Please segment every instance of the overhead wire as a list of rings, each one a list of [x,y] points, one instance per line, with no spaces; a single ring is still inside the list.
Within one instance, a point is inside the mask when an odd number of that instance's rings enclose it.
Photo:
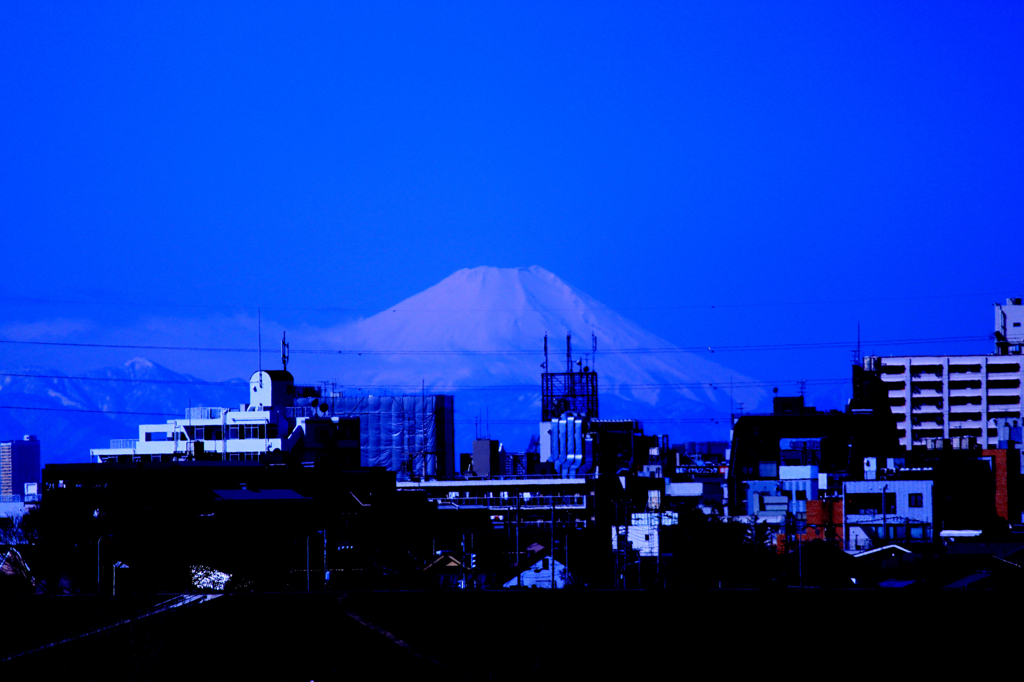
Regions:
[[[419,312],[459,311],[476,312],[520,312],[519,310],[488,307],[480,308],[461,306],[449,306],[425,308],[405,305],[404,301],[394,305],[374,309],[336,306],[276,306],[263,304],[250,306],[210,303],[151,301],[113,301],[53,299],[39,297],[1,296],[0,302],[58,305],[131,307],[140,308],[176,308],[245,311],[252,312],[259,309],[306,312],[336,312],[373,315],[388,311]],[[927,300],[989,296],[1006,296],[1006,291],[945,294],[919,294],[903,296],[861,297],[856,298],[820,300],[797,300],[778,298],[768,301],[710,302],[669,305],[623,306],[611,307],[599,303],[600,308],[614,312],[622,310],[699,310],[703,309],[825,305],[832,306],[842,303],[873,303],[914,300]],[[576,307],[535,307],[538,312],[576,310]]]
[[[127,415],[150,416],[178,417],[180,414],[175,414],[159,412],[133,411],[106,410],[85,408],[51,407],[28,406],[6,405],[0,405],[0,409],[27,410],[35,411],[62,412],[96,413],[109,415],[114,414]]]
[[[113,415],[155,416],[163,417],[180,418],[180,414],[174,413],[135,411],[106,410],[83,408],[0,405],[0,409],[29,410],[33,411],[62,412]],[[637,420],[652,423],[715,423],[731,418],[727,415],[719,417],[665,418],[654,418]],[[488,423],[513,425],[518,424],[536,424],[538,420],[526,419],[490,419]],[[454,419],[454,423],[477,423],[476,419]]]
[[[684,382],[618,383],[607,385],[600,391],[606,392],[612,389],[655,389],[674,388],[678,389],[727,388],[740,388],[804,383],[815,385],[846,383],[849,378],[819,378],[817,379],[784,379],[772,381],[734,381],[727,384],[723,382]],[[49,374],[8,373],[0,372],[0,377],[78,381],[87,381],[168,385],[212,386],[229,387],[243,385],[244,380],[235,379],[221,382],[114,377],[76,376]],[[480,391],[499,390],[540,391],[540,386],[536,384],[483,384],[481,385],[434,385],[429,388],[433,391]],[[339,389],[366,390],[420,390],[423,384],[349,384],[338,382],[333,382]]]
[[[600,355],[661,354],[686,353],[744,352],[772,350],[842,349],[857,346],[857,341],[840,341],[718,346],[611,348],[600,350]],[[485,350],[463,349],[446,350],[358,349],[310,349],[292,348],[290,354],[303,354],[373,356],[377,355],[394,356],[498,356],[541,355],[541,351],[534,349],[503,349]],[[0,344],[138,350],[154,350],[200,352],[259,353],[258,349],[248,348],[122,344],[112,344],[0,339]],[[911,338],[859,342],[861,346],[887,346],[979,341],[992,339],[990,334],[955,337]],[[263,353],[277,353],[269,349]]]

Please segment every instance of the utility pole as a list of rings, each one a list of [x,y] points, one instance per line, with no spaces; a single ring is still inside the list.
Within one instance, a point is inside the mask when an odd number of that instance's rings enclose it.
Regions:
[[[802,539],[799,533],[797,536],[798,546],[798,570],[799,586],[802,587]]]
[[[519,525],[520,521],[521,495],[517,489],[515,490],[516,498],[516,510],[515,508],[516,520],[515,532],[516,538],[516,559],[517,581],[517,586],[522,588],[522,568],[520,565]]]
[[[567,334],[567,351],[566,355],[567,359],[567,372],[572,373],[572,367],[571,344],[571,332]]]
[[[597,341],[596,336],[592,331],[592,350],[591,365],[590,363],[591,370],[596,372],[596,363]]]
[[[97,596],[101,595],[101,565],[100,556],[101,549],[100,549],[103,538],[111,537],[108,533],[100,537],[97,542]]]
[[[570,574],[569,575],[568,543],[568,521],[565,529],[564,538],[565,548],[564,546],[565,568],[567,584]]]
[[[883,546],[887,539],[887,508],[886,495],[888,484],[883,486],[882,506],[883,516],[883,529],[882,540]]]
[[[554,498],[553,494],[550,498],[551,502],[551,546],[550,550],[551,566],[551,573],[552,589],[555,589],[555,565],[554,542],[555,515],[554,502]]]

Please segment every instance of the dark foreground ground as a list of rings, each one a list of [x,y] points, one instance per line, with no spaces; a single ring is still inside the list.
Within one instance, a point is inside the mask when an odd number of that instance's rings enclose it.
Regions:
[[[167,611],[0,663],[2,679],[280,679],[285,680],[352,679],[477,680],[664,677],[729,678],[738,675],[781,674],[786,677],[818,677],[833,674],[926,675],[970,670],[973,677],[1011,665],[1024,637],[1020,595],[994,592],[911,592],[794,590],[777,591],[651,592],[388,592],[232,595]],[[87,597],[5,598],[0,658],[118,621],[163,599],[118,603]]]

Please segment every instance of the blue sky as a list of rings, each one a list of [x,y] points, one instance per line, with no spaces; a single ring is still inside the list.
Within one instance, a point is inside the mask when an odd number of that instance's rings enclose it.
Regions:
[[[671,342],[686,347],[854,340],[860,322],[866,350],[884,354],[988,352],[990,341],[873,348],[869,341],[983,335],[992,331],[991,303],[1024,294],[1022,240],[1024,6],[1013,3],[692,3],[515,3],[452,3],[216,3],[5,3],[0,10],[0,217],[6,248],[0,298],[0,338],[89,342],[233,345],[250,342],[258,307],[275,342],[281,329],[322,328],[377,312],[468,266],[541,266]],[[759,379],[847,377],[851,350],[739,352],[715,360]],[[72,371],[121,362],[136,352],[6,348],[0,369],[32,364]],[[170,367],[214,380],[249,374],[239,358],[148,353]]]

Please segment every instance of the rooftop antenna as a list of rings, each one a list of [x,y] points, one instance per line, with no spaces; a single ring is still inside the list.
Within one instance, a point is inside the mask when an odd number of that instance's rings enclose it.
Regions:
[[[258,357],[259,375],[259,385],[261,389],[263,388],[262,373],[262,366],[261,359],[262,361],[261,338],[261,311],[262,310],[258,309],[258,351],[259,359]]]
[[[597,341],[596,336],[592,331],[592,355],[590,365],[592,371],[596,371],[596,363]]]
[[[544,339],[544,362],[542,366],[544,370],[544,372],[548,372],[548,336],[545,332]]]
[[[287,364],[289,360],[289,346],[286,340],[286,332],[283,332],[282,341],[282,356],[281,356],[283,368],[284,371],[287,371]]]

